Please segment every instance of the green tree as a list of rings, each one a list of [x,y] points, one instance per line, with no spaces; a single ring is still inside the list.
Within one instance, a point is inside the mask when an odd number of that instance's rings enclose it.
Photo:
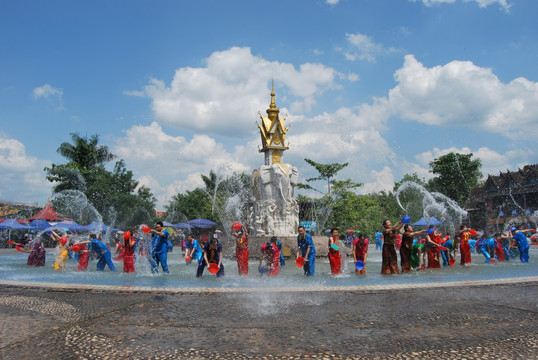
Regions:
[[[69,164],[80,169],[90,170],[98,166],[106,163],[116,158],[116,156],[112,154],[107,146],[103,145],[98,145],[99,137],[96,133],[90,137],[82,137],[77,133],[70,133],[73,143],[63,142],[57,150],[57,152],[70,161]]]
[[[197,218],[202,218],[214,221],[211,202],[209,195],[203,188],[197,188],[191,191],[187,191],[183,194],[179,193],[173,196],[169,203],[165,207],[167,213],[172,212],[178,216],[178,220],[185,219],[191,220]]]
[[[428,185],[427,182],[424,178],[420,178],[417,173],[412,173],[414,174],[405,174],[401,180],[397,182],[395,182],[393,189],[394,192],[397,192],[401,185],[407,182],[412,182],[424,187],[426,189]]]
[[[68,164],[52,164],[50,168],[45,168],[48,180],[54,183],[53,192],[58,193],[68,190],[77,190],[85,194],[87,199],[101,215],[105,224],[126,228],[145,222],[152,222],[155,217],[154,210],[155,200],[149,189],[143,186],[139,186],[138,182],[133,179],[133,173],[126,169],[124,161],[120,160],[116,162],[113,171],[106,171],[105,164],[116,158],[109,150],[107,146],[98,145],[98,135],[94,135],[89,138],[72,133],[73,144],[65,142],[60,145],[58,152],[68,160]]]
[[[102,166],[95,168],[90,172],[86,172],[86,176],[88,183],[86,194],[89,200],[103,216],[103,219],[109,224],[115,224],[116,227],[127,228],[143,223],[152,223],[155,219],[155,200],[149,188],[142,186],[134,179],[132,171],[127,170],[124,161],[121,160],[116,162],[112,172],[108,171]]]
[[[230,220],[237,221],[241,221],[247,217],[246,215],[252,206],[252,186],[250,176],[243,173],[239,174],[235,173],[227,177],[219,177],[212,169],[208,175],[200,175],[206,188],[197,188],[191,191],[176,194],[165,207],[168,219],[173,217],[175,221],[185,221],[196,218],[204,218],[215,222],[221,226],[226,225]]]
[[[433,160],[429,165],[432,173],[437,175],[427,183],[430,190],[439,192],[456,201],[460,206],[464,206],[469,194],[470,189],[474,188],[480,183],[482,176],[480,171],[482,164],[480,159],[472,159],[473,154],[461,154],[452,152]]]
[[[314,167],[319,173],[318,177],[306,179],[306,182],[311,182],[321,180],[327,181],[327,193],[320,198],[314,199],[307,197],[301,197],[299,202],[300,206],[305,206],[307,209],[300,211],[300,220],[302,215],[305,215],[307,220],[313,216],[319,227],[319,230],[323,230],[326,225],[332,227],[342,227],[351,222],[351,215],[349,214],[350,208],[344,203],[357,195],[351,191],[363,185],[355,182],[350,179],[344,180],[339,180],[335,179],[337,173],[348,165],[348,163],[341,164],[337,163],[329,164],[321,164],[309,159],[305,159],[306,162]],[[299,183],[297,188],[304,189],[308,189],[323,193],[308,184]]]
[[[305,179],[306,183],[321,180],[327,181],[327,194],[331,195],[331,184],[333,183],[333,179],[339,171],[348,166],[348,163],[340,164],[341,163],[324,164],[318,163],[310,159],[305,158],[304,160],[313,167],[319,172],[319,176],[314,178]],[[308,184],[299,183],[298,188],[305,189],[309,189],[323,193]]]

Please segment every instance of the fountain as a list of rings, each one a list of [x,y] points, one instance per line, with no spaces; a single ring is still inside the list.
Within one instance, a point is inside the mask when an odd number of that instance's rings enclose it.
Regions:
[[[65,284],[75,287],[86,286],[115,285],[121,286],[172,289],[201,289],[205,288],[222,289],[272,289],[276,291],[284,290],[342,288],[357,286],[376,287],[389,286],[400,286],[404,284],[443,284],[456,281],[487,281],[535,276],[538,270],[538,262],[533,260],[538,256],[538,248],[532,247],[530,251],[531,262],[523,265],[518,259],[492,265],[485,264],[481,255],[473,255],[473,263],[469,266],[445,267],[439,270],[414,272],[399,276],[380,276],[381,252],[371,245],[366,266],[367,276],[355,277],[352,259],[343,257],[343,275],[331,276],[328,258],[318,258],[316,276],[312,278],[304,278],[302,269],[298,268],[290,260],[286,267],[281,268],[279,276],[275,278],[261,277],[257,270],[257,243],[251,242],[250,276],[237,276],[235,259],[230,256],[233,251],[232,241],[223,241],[227,255],[223,263],[227,271],[225,278],[218,279],[206,272],[201,279],[196,279],[196,264],[187,265],[180,253],[174,251],[169,254],[169,266],[171,275],[152,274],[147,256],[138,255],[134,274],[123,274],[121,262],[116,261],[116,267],[119,271],[114,273],[109,271],[100,272],[96,271],[96,260],[91,260],[87,270],[82,272],[76,271],[77,263],[70,258],[67,263],[67,269],[63,271],[54,271],[52,266],[55,256],[55,250],[48,249],[45,267],[30,267],[26,265],[26,255],[13,249],[3,250],[0,254],[0,283],[28,285],[34,283]],[[420,213],[411,216],[414,220],[419,215],[434,216],[447,222],[449,227],[462,215],[460,208],[449,202],[445,204],[446,199],[436,194],[431,194],[418,184],[406,183],[401,187],[397,197],[402,207],[407,211],[422,209]],[[59,193],[55,199],[58,205],[62,204],[74,214],[87,214],[88,219],[99,220],[100,216],[86,200],[82,193],[71,191],[64,193]],[[140,232],[141,242],[148,246],[150,242],[149,235]],[[87,239],[89,232],[76,235],[76,240]],[[259,242],[268,240],[266,236],[256,238]],[[63,229],[58,229],[59,233],[64,233]],[[38,236],[46,236],[43,231]],[[106,238],[109,234],[101,233]]]
[[[530,252],[531,260],[530,264],[522,264],[517,260],[493,265],[485,264],[482,258],[475,255],[471,266],[443,268],[441,270],[414,272],[399,276],[380,276],[381,252],[370,245],[366,267],[367,275],[356,278],[351,258],[342,253],[343,275],[331,276],[328,259],[318,257],[316,277],[304,278],[302,270],[293,265],[294,261],[289,261],[288,266],[281,268],[279,276],[274,278],[261,277],[257,270],[260,245],[268,241],[271,236],[278,236],[285,245],[285,254],[293,257],[296,246],[296,231],[299,224],[297,202],[294,198],[294,189],[298,181],[298,169],[283,162],[283,153],[290,148],[286,140],[288,129],[276,106],[273,86],[267,116],[260,115],[261,122],[258,126],[261,135],[262,147],[258,150],[264,153],[265,164],[252,172],[251,183],[247,184],[242,177],[228,179],[234,192],[226,201],[226,206],[220,208],[218,215],[224,231],[228,237],[232,222],[240,221],[248,227],[250,235],[250,276],[238,276],[233,255],[235,246],[230,238],[223,240],[225,258],[226,276],[220,279],[205,273],[202,279],[196,279],[196,264],[187,265],[179,252],[169,253],[169,266],[171,275],[152,274],[147,257],[139,253],[133,274],[123,274],[120,262],[116,265],[118,272],[96,272],[95,261],[91,261],[86,272],[73,271],[77,264],[69,260],[65,271],[53,271],[54,251],[48,251],[45,268],[27,267],[26,257],[14,250],[5,250],[0,253],[0,282],[16,283],[25,282],[38,282],[72,284],[115,285],[151,287],[188,288],[268,288],[277,289],[326,287],[395,285],[405,283],[439,283],[535,276],[538,269],[538,262],[534,260],[538,255],[538,249],[532,248]],[[428,192],[424,187],[412,182],[404,182],[396,193],[397,200],[404,213],[416,221],[421,217],[435,217],[445,224],[443,232],[454,234],[456,226],[464,221],[466,214],[454,201],[441,194]],[[53,199],[64,215],[87,223],[92,222],[102,223],[102,217],[88,201],[82,192],[70,190],[57,193]],[[315,239],[318,256],[327,254],[327,242],[325,236]],[[140,242],[149,248],[150,236],[141,232]],[[111,234],[98,229],[93,231],[101,235],[106,241]],[[76,235],[75,240],[86,240],[90,232]],[[223,179],[217,175],[215,190]]]

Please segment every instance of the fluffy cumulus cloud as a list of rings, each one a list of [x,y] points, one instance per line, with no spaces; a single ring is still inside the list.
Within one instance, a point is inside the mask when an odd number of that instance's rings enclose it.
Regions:
[[[249,165],[244,163],[244,158],[240,153],[230,154],[221,143],[218,143],[215,139],[203,134],[195,135],[190,139],[180,136],[167,135],[156,121],[148,126],[134,126],[127,130],[125,136],[118,139],[111,151],[119,157],[124,159],[128,168],[132,170],[140,184],[150,188],[159,201],[160,205],[166,204],[172,195],[202,186],[201,174],[207,175],[210,170],[225,173],[248,171]],[[255,148],[249,151],[255,152]]]
[[[377,112],[371,109],[381,109],[381,107],[362,106],[356,109],[346,108],[341,108],[333,113],[325,113],[311,118],[303,116],[296,116],[290,117],[290,151],[285,160],[298,166],[300,171],[300,178],[304,179],[318,176],[316,170],[304,162],[304,158],[309,158],[320,163],[349,163],[349,166],[345,168],[338,174],[341,179],[349,178],[357,182],[368,184],[360,190],[385,189],[393,177],[378,178],[378,172],[385,171],[382,167],[393,163],[395,159],[395,154],[382,134],[384,125],[376,120]],[[320,182],[312,186],[320,189],[325,185]],[[293,131],[300,128],[300,132]]]
[[[267,89],[268,79],[274,78],[279,87],[277,93],[277,107],[286,104],[289,108],[281,107],[281,115],[290,114],[285,123],[290,126],[288,137],[290,150],[284,154],[284,161],[299,167],[301,179],[317,176],[317,172],[303,161],[306,157],[321,163],[351,163],[338,175],[365,184],[359,192],[390,190],[394,182],[406,173],[416,173],[427,180],[430,176],[428,163],[435,158],[451,151],[472,152],[483,161],[483,173],[495,173],[501,168],[510,168],[526,162],[533,150],[521,149],[503,154],[486,147],[437,149],[420,154],[413,160],[402,159],[385,139],[388,119],[395,118],[441,127],[466,128],[470,131],[499,133],[511,140],[523,134],[536,135],[538,114],[538,84],[521,77],[504,84],[490,69],[480,67],[468,61],[456,61],[428,68],[411,55],[405,57],[403,66],[394,73],[396,84],[387,95],[353,107],[342,107],[333,112],[309,116],[304,110],[321,96],[325,90],[338,88],[343,75],[321,64],[303,64],[297,67],[290,64],[274,62],[252,55],[249,48],[233,48],[213,53],[202,68],[179,68],[169,86],[154,78],[144,91],[153,100],[152,106],[157,121],[148,126],[132,126],[112,151],[125,161],[139,178],[140,183],[150,187],[161,205],[165,205],[172,195],[204,185],[199,176],[213,170],[222,173],[236,171],[249,173],[263,163],[263,156],[258,153],[259,137],[254,122],[259,119],[256,113],[268,107],[269,98]],[[180,129],[189,129],[195,133],[189,138],[164,133],[161,123]],[[229,137],[250,139],[229,141]]]
[[[18,140],[4,136],[0,136],[0,199],[17,201],[21,199],[27,199],[36,201],[40,201],[44,198],[49,197],[51,192],[51,183],[46,180],[44,175],[43,168],[50,165],[50,162],[30,156],[26,152],[25,145]]]
[[[389,54],[394,52],[397,50],[392,47],[387,48],[380,44],[374,42],[372,38],[364,34],[359,33],[351,34],[346,34],[346,39],[349,45],[350,45],[348,49],[343,52],[348,60],[365,60],[371,62],[375,62],[376,57]]]
[[[430,125],[470,127],[479,130],[502,134],[513,139],[526,135],[538,136],[538,83],[522,78],[517,78],[505,84],[490,69],[477,66],[468,61],[453,61],[445,65],[427,68],[412,55],[406,55],[403,67],[396,71],[395,76],[398,85],[389,91],[388,102],[393,113],[403,118],[413,120]]]
[[[372,170],[369,172],[368,177],[369,181],[363,183],[363,186],[359,188],[359,193],[364,194],[374,193],[382,191],[392,191],[394,187],[395,180],[392,168],[388,166],[384,166],[380,171]]]
[[[44,86],[38,87],[33,90],[33,95],[35,100],[42,99],[47,100],[50,104],[54,106],[60,110],[64,110],[63,101],[63,89],[55,88],[49,84],[45,84]]]
[[[331,68],[321,64],[309,63],[302,64],[297,68],[292,64],[266,60],[251,53],[250,48],[234,47],[224,51],[215,52],[206,59],[206,66],[197,68],[187,67],[178,69],[169,86],[163,80],[152,79],[145,89],[146,95],[152,99],[152,109],[157,120],[167,125],[180,129],[192,130],[198,133],[215,134],[237,137],[251,136],[253,132],[252,122],[257,118],[257,112],[267,107],[269,96],[267,89],[268,80],[273,79],[279,86],[286,87],[292,111],[308,109],[316,102],[315,98],[326,90],[338,87],[336,80],[343,76]]]

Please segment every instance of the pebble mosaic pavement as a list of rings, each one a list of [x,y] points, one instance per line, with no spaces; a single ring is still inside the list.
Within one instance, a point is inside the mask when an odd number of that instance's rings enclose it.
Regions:
[[[410,284],[379,286],[352,286],[333,288],[171,288],[51,284],[47,283],[0,281],[0,359],[307,359],[538,359],[538,276],[512,279],[434,284]]]

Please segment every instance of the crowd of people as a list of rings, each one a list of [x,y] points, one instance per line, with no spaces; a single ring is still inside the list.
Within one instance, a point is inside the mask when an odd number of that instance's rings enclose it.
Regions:
[[[503,262],[518,257],[524,263],[529,261],[529,242],[527,235],[534,233],[536,229],[522,229],[514,226],[503,233],[497,233],[488,238],[463,224],[453,238],[450,234],[443,234],[433,226],[416,232],[405,218],[393,225],[388,219],[383,222],[383,231],[375,234],[376,248],[382,251],[381,275],[407,273],[414,270],[438,269],[442,266],[455,266],[458,253],[461,265],[470,264],[472,250],[484,256],[486,263]],[[65,269],[68,257],[73,257],[78,263],[77,271],[87,270],[90,258],[97,260],[96,271],[103,271],[107,267],[112,271],[116,271],[114,260],[123,262],[123,270],[127,273],[134,273],[136,261],[143,256],[147,257],[152,273],[158,273],[160,267],[163,273],[170,273],[168,266],[168,253],[173,246],[169,239],[169,231],[164,227],[162,222],[157,222],[153,228],[143,225],[140,231],[125,231],[118,240],[113,253],[97,234],[89,234],[88,239],[84,240],[50,230],[45,231],[57,245],[56,258],[54,264],[55,271]],[[332,228],[328,237],[328,257],[331,274],[337,275],[342,273],[347,260],[348,252],[347,248],[351,248],[357,276],[366,274],[366,264],[368,255],[369,241],[364,234],[357,232],[350,232],[347,237],[340,235],[338,228]],[[205,237],[200,240],[189,234],[184,245],[185,264],[196,263],[196,278],[202,277],[205,269],[219,277],[224,276],[223,249],[220,239],[223,234],[218,230],[211,238]],[[261,245],[258,267],[260,275],[272,277],[278,276],[280,267],[285,265],[285,260],[282,250],[282,242],[274,235],[270,240]],[[302,226],[298,226],[296,264],[302,268],[305,276],[315,276],[316,248],[313,237]],[[235,241],[235,255],[239,275],[248,276],[249,270],[249,239],[246,228],[243,224],[237,222],[232,225],[231,233]],[[23,243],[13,243],[19,251],[30,253],[26,264],[34,266],[44,266],[46,251],[39,240]],[[397,251],[399,251],[400,266],[399,267]]]
[[[502,233],[497,233],[491,237],[479,236],[476,231],[464,224],[460,226],[458,233],[452,238],[450,234],[443,235],[440,231],[433,226],[420,231],[414,231],[411,225],[400,221],[393,226],[389,220],[384,220],[383,225],[384,229],[382,235],[383,242],[382,249],[382,274],[399,274],[398,262],[396,251],[397,238],[400,237],[399,251],[401,272],[405,273],[412,270],[435,269],[441,268],[441,261],[444,266],[454,266],[459,251],[461,266],[471,263],[472,247],[484,255],[486,263],[504,262],[519,256],[521,262],[527,263],[529,259],[529,242],[526,235],[537,232],[535,229],[521,229],[515,226]],[[425,235],[422,239],[417,239],[418,235]],[[403,233],[401,238],[399,232],[403,227]]]

